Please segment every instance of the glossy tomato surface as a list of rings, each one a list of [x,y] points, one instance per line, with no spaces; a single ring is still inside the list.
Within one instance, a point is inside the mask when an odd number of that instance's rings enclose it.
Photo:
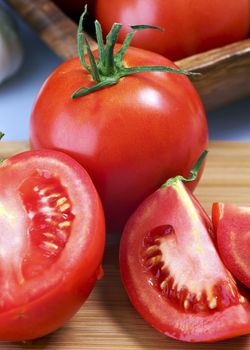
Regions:
[[[249,33],[250,19],[250,5],[249,0],[228,0],[210,1],[208,6],[207,0],[109,0],[107,5],[107,0],[96,0],[95,9],[95,16],[101,23],[105,34],[107,34],[115,21],[126,25],[119,39],[122,41],[127,33],[131,30],[128,25],[134,25],[143,24],[159,26],[165,29],[163,33],[156,30],[144,30],[137,34],[132,41],[132,45],[157,52],[173,60],[175,60],[214,48],[218,47],[247,38]]]
[[[132,303],[145,320],[162,333],[177,339],[193,342],[213,341],[233,337],[250,332],[250,305],[246,298],[240,293],[232,276],[222,262],[216,250],[212,239],[213,233],[212,223],[195,197],[179,181],[174,184],[158,190],[142,203],[129,220],[122,235],[120,249],[120,265],[122,278],[125,288]]]
[[[29,151],[15,156],[3,162],[0,167],[0,223],[1,227],[0,248],[0,279],[1,283],[0,296],[0,340],[25,340],[40,337],[53,331],[64,324],[80,307],[91,291],[100,273],[104,244],[105,234],[103,212],[98,195],[87,173],[76,161],[61,153],[53,151]]]
[[[250,207],[238,206],[234,204],[214,203],[212,207],[212,217],[215,229],[219,252],[225,264],[234,276],[249,288],[250,288],[250,256],[249,252],[250,242]]]
[[[121,230],[128,217],[144,198],[151,193],[170,177],[179,174],[189,175],[190,169],[207,145],[208,134],[205,113],[199,97],[190,81],[186,76],[178,74],[157,72],[152,73],[139,73],[122,78],[117,84],[76,99],[70,98],[73,92],[83,86],[91,86],[93,82],[88,73],[81,68],[80,61],[76,58],[60,65],[45,82],[35,102],[31,118],[30,133],[31,144],[33,148],[48,148],[62,150],[78,160],[86,169],[90,175],[100,195],[104,206],[108,227]],[[173,67],[173,63],[161,56],[151,52],[129,47],[124,60],[124,66],[131,67],[141,65],[167,65]]]

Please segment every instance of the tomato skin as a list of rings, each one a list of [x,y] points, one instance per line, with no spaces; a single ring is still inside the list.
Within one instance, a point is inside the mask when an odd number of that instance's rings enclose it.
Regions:
[[[67,190],[71,197],[74,210],[76,216],[67,243],[57,261],[43,272],[31,278],[24,278],[21,283],[16,283],[11,291],[15,298],[9,300],[2,287],[1,294],[2,306],[5,302],[5,309],[0,311],[0,340],[27,340],[37,338],[52,332],[60,327],[76,313],[90,293],[99,277],[105,241],[105,226],[102,206],[98,195],[88,174],[77,162],[61,152],[42,150],[39,151],[29,151],[14,156],[3,162],[0,168],[0,180],[5,189],[7,188],[9,196],[16,194],[17,198],[19,197],[17,189],[24,180],[37,170],[50,171],[57,176],[67,185]],[[0,278],[2,279],[4,269],[1,267]],[[1,211],[0,220],[5,216]],[[7,260],[3,266],[8,266]],[[77,187],[81,194],[77,194]],[[27,216],[27,225],[30,220]],[[17,261],[20,266],[22,261]]]
[[[218,249],[222,259],[229,270],[235,277],[249,288],[250,288],[250,276],[249,269],[250,265],[249,248],[250,240],[249,242],[250,220],[250,207],[243,207],[232,204],[217,203],[213,203],[212,210],[212,218],[215,229]]]
[[[157,52],[173,60],[177,60],[201,52],[218,47],[247,38],[249,33],[250,19],[250,4],[248,0],[240,0],[235,3],[235,0],[223,0],[211,2],[208,7],[206,0],[191,0],[187,1],[179,0],[172,1],[168,0],[110,0],[108,6],[106,0],[96,0],[95,9],[95,17],[101,22],[104,33],[106,35],[115,21],[126,25],[123,30],[120,36],[120,41],[124,40],[125,35],[131,30],[128,25],[143,24],[159,26],[165,29],[163,33],[156,30],[144,30],[138,33],[132,41],[132,45]]]
[[[43,148],[62,150],[70,155],[83,165],[90,175],[100,195],[104,207],[107,225],[110,230],[121,230],[128,217],[144,198],[151,193],[170,177],[179,174],[188,175],[191,168],[207,145],[208,136],[207,123],[203,107],[197,93],[189,80],[186,76],[169,73],[139,73],[121,79],[118,84],[109,87],[80,98],[72,100],[70,96],[77,89],[82,86],[88,86],[93,83],[86,72],[80,65],[79,60],[75,58],[59,66],[45,82],[35,102],[31,117],[30,132],[31,145],[34,149]],[[154,53],[130,47],[126,54],[124,62],[127,67],[142,65],[168,65],[173,67],[173,63],[165,58]]]
[[[159,331],[168,336],[185,341],[194,342],[206,342],[215,341],[245,334],[250,333],[250,306],[248,301],[240,302],[218,310],[203,311],[197,313],[180,309],[178,305],[170,300],[179,293],[161,292],[155,286],[155,280],[164,281],[161,276],[162,268],[157,270],[156,274],[153,278],[150,269],[144,263],[145,252],[143,242],[150,232],[154,232],[155,228],[167,225],[172,225],[176,233],[169,244],[170,250],[165,252],[161,249],[164,259],[162,263],[163,269],[172,265],[173,275],[167,275],[173,277],[180,295],[185,289],[185,285],[178,289],[178,278],[186,280],[188,290],[200,283],[202,291],[206,290],[207,277],[213,283],[221,277],[226,280],[232,278],[221,261],[210,237],[209,232],[212,228],[212,223],[200,205],[190,192],[184,189],[184,185],[176,185],[159,189],[145,200],[133,214],[126,225],[122,235],[120,246],[120,265],[122,281],[132,304],[147,322]],[[197,264],[196,255],[203,257],[202,264]],[[163,248],[164,240],[159,243],[159,239],[153,243]],[[176,243],[177,250],[175,250],[176,257],[170,253]],[[199,276],[205,265],[207,273]],[[150,254],[157,258],[158,253]],[[165,261],[169,256],[169,262]]]

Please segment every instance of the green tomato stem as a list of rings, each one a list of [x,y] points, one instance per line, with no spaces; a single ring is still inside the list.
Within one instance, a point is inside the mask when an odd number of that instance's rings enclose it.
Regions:
[[[92,76],[95,81],[99,83],[101,81],[98,68],[93,54],[90,47],[89,43],[86,37],[85,36],[85,41],[87,50],[88,58],[89,56],[90,66],[90,71]]]
[[[161,186],[161,188],[173,185],[175,183],[178,181],[181,181],[185,183],[194,181],[197,177],[200,169],[205,158],[208,152],[207,150],[204,150],[200,157],[191,170],[188,178],[186,178],[180,175],[177,176],[169,179]]]
[[[80,17],[77,34],[78,55],[83,68],[87,70],[90,73],[92,78],[95,82],[92,87],[84,88],[86,87],[81,87],[72,94],[72,98],[77,98],[114,84],[118,83],[121,78],[133,74],[144,72],[161,72],[174,73],[188,75],[198,74],[164,66],[140,66],[128,68],[124,66],[123,61],[124,57],[135,34],[138,30],[153,29],[163,31],[163,29],[159,27],[147,25],[137,25],[131,26],[132,32],[128,33],[119,51],[114,55],[114,48],[117,42],[120,31],[123,26],[119,23],[114,23],[109,33],[106,38],[106,47],[104,44],[101,26],[99,22],[95,21],[96,36],[98,47],[98,59],[96,60],[88,41],[84,33],[83,24],[84,18],[87,13],[87,7],[85,4],[84,12]],[[85,56],[85,48],[89,61],[89,66],[87,63]]]
[[[85,35],[83,29],[83,22],[84,18],[87,13],[87,5],[85,5],[84,11],[80,17],[79,22],[77,33],[77,44],[78,54],[80,61],[82,65],[86,70],[90,71],[90,67],[87,64],[85,58],[85,52],[83,43],[84,41]]]
[[[144,72],[162,72],[175,73],[187,75],[193,75],[194,73],[182,71],[178,69],[173,68],[166,66],[136,66],[138,67],[123,68],[121,77],[123,76],[127,76],[133,74]]]
[[[125,39],[121,48],[116,54],[114,59],[117,66],[119,66],[121,69],[123,66],[122,62],[125,54],[135,34],[135,32],[131,32],[126,35]]]
[[[104,65],[105,59],[105,50],[103,38],[101,25],[100,25],[99,21],[96,20],[95,22],[95,26],[96,36],[98,47],[98,64],[100,65]]]
[[[150,29],[156,29],[162,32],[164,32],[164,28],[158,26],[146,25],[131,25],[130,28],[135,31],[139,30]]]
[[[117,79],[113,78],[113,79],[111,78],[105,81],[100,82],[91,86],[92,87],[86,88],[80,88],[73,93],[72,96],[73,99],[83,96],[84,96],[90,93],[101,89],[115,84],[117,83]]]
[[[104,74],[106,76],[111,76],[115,73],[115,69],[114,64],[115,63],[114,58],[114,47],[117,41],[119,33],[121,29],[122,25],[117,23],[114,23],[110,32],[107,36],[106,40],[105,57],[105,64],[104,69],[105,67]]]

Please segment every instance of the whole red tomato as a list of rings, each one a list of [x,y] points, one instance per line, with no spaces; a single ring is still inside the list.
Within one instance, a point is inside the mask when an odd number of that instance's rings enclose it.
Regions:
[[[113,22],[119,22],[125,25],[150,24],[156,26],[160,26],[166,30],[162,33],[157,31],[147,30],[140,32],[133,40],[132,44],[137,47],[148,49],[164,55],[173,60],[175,60],[185,57],[243,39],[248,36],[250,23],[250,7],[249,0],[217,0],[212,1],[202,0],[111,0],[108,1],[108,6],[106,0],[96,0],[95,9],[95,16],[101,22],[105,35],[109,31]],[[120,40],[123,40],[125,36],[131,29],[127,26],[123,30],[120,36]]]
[[[116,76],[120,70],[123,75],[115,84],[75,99],[71,98],[72,93],[81,87],[93,87],[93,79],[88,70],[83,69],[78,58],[65,62],[54,71],[44,84],[33,107],[30,128],[30,140],[33,148],[50,148],[64,151],[80,162],[89,173],[102,199],[109,229],[121,229],[128,217],[144,198],[157,188],[168,178],[179,173],[187,176],[192,165],[207,145],[207,125],[203,107],[197,93],[187,76],[179,74],[162,72],[144,72],[124,76],[131,67],[144,66],[168,66],[174,68],[174,64],[165,58],[154,53],[135,48],[128,48],[122,62],[117,63],[116,67],[102,67],[102,76],[108,69]],[[106,79],[113,82],[113,77]],[[106,46],[105,54],[109,51]],[[108,60],[103,58],[104,63]]]
[[[86,172],[77,162],[66,155],[59,152],[43,150],[22,153],[2,162],[0,166],[0,223],[1,227],[0,246],[0,280],[1,284],[0,295],[0,340],[26,340],[43,336],[62,326],[77,311],[88,296],[101,272],[101,264],[104,247],[105,231],[103,212],[99,198],[91,180]]]
[[[213,341],[250,333],[250,305],[247,297],[238,289],[235,281],[221,260],[213,242],[214,235],[212,222],[203,209],[198,201],[178,178],[170,180],[165,187],[159,189],[146,199],[131,216],[123,232],[120,247],[120,266],[122,278],[125,288],[132,303],[141,315],[155,328],[166,335],[186,341],[195,342]]]

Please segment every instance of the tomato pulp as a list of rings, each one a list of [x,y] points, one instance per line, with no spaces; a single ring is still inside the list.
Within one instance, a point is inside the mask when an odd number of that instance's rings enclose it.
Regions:
[[[146,0],[109,0],[108,5],[106,0],[96,0],[95,7],[95,16],[101,22],[104,33],[106,35],[115,21],[125,25],[119,38],[122,42],[126,34],[132,30],[128,25],[133,25],[148,24],[162,27],[165,32],[154,31],[147,29],[140,32],[132,41],[132,45],[157,52],[173,60],[177,60],[197,53],[202,52],[244,39],[248,37],[250,26],[250,4],[249,0],[230,0],[210,1],[208,6],[207,0]]]
[[[53,331],[64,324],[80,307],[91,291],[100,273],[102,257],[104,248],[105,230],[103,212],[98,195],[87,173],[76,161],[61,153],[53,151],[29,151],[15,156],[3,162],[0,167],[0,222],[1,226],[0,249],[0,278],[1,282],[0,323],[0,340],[25,340],[40,337]]]
[[[45,148],[61,150],[69,154],[83,165],[90,175],[100,195],[104,207],[108,229],[113,230],[121,230],[127,219],[144,198],[159,187],[167,178],[179,174],[188,175],[193,164],[207,145],[208,136],[207,123],[203,107],[199,97],[188,77],[180,74],[161,72],[140,73],[121,78],[117,84],[113,85],[76,99],[71,98],[72,93],[83,86],[87,87],[93,85],[93,81],[89,73],[81,67],[78,57],[60,65],[51,75],[44,84],[35,102],[31,117],[30,132],[31,145],[34,149]],[[132,67],[146,65],[155,65],[175,67],[172,62],[161,56],[151,52],[129,47],[123,61],[125,67]]]
[[[249,333],[250,329],[250,306],[248,300],[239,290],[234,279],[222,262],[213,243],[213,227],[211,221],[195,197],[187,189],[180,180],[171,185],[160,189],[150,196],[142,203],[129,220],[122,235],[120,250],[120,265],[122,278],[125,288],[132,303],[138,311],[151,325],[164,334],[180,340],[195,342],[219,340]]]

